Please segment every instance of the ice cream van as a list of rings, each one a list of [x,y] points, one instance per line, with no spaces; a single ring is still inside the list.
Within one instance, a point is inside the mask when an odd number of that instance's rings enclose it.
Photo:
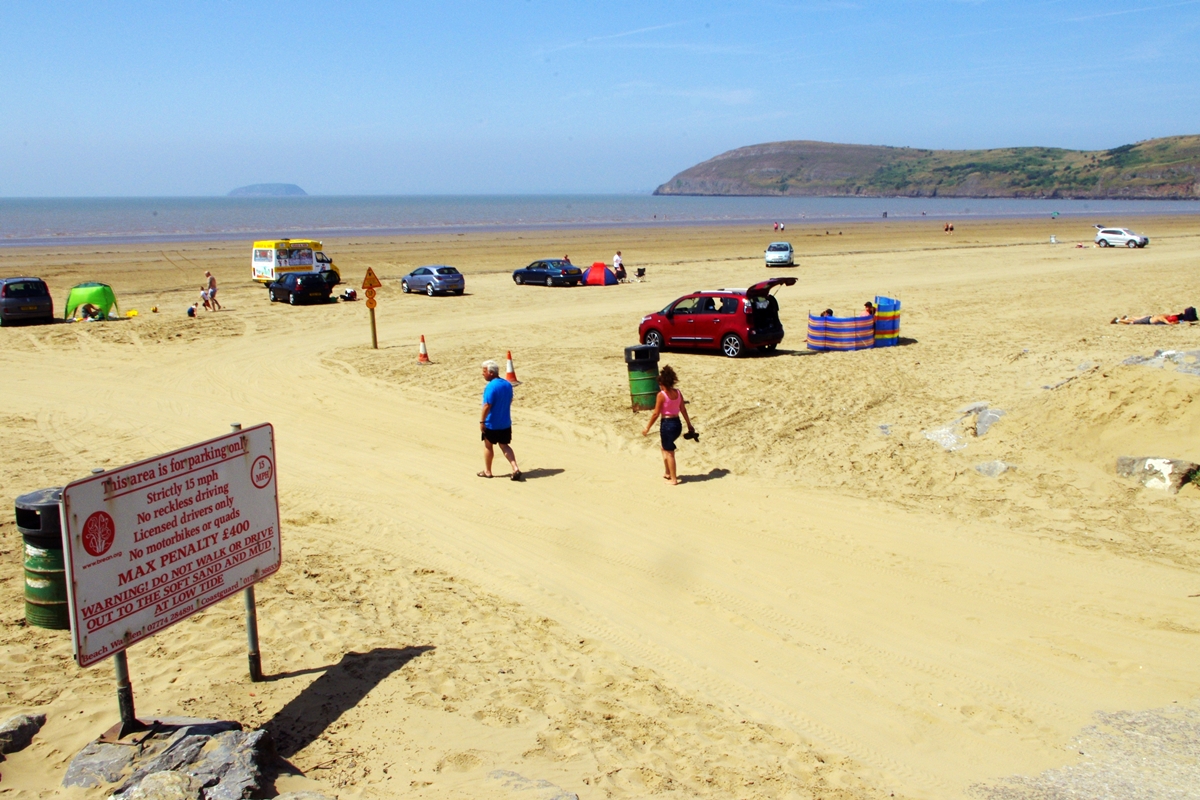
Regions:
[[[340,272],[329,256],[322,252],[322,242],[313,240],[295,239],[280,239],[254,242],[252,256],[252,279],[262,283],[269,283],[289,272],[309,272],[318,273],[330,271],[340,277]]]

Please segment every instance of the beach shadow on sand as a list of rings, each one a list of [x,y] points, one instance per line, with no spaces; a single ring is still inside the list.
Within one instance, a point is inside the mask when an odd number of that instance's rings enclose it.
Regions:
[[[270,676],[265,680],[274,680],[316,672],[324,673],[274,715],[263,727],[270,730],[278,755],[285,759],[293,756],[318,738],[326,728],[348,710],[354,707],[385,679],[414,659],[435,648],[431,646],[415,646],[403,648],[377,648],[365,653],[349,652],[338,663],[322,668],[303,670]]]
[[[679,484],[703,482],[722,478],[732,473],[729,469],[714,468],[707,473],[696,475],[678,475]]]
[[[527,480],[548,477],[552,477],[564,473],[566,469],[558,468],[537,468],[532,470],[521,472],[522,477]]]

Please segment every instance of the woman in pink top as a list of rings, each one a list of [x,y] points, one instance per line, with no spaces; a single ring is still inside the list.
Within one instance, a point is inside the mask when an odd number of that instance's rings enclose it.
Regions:
[[[661,416],[660,432],[661,446],[665,472],[663,478],[673,485],[679,484],[675,452],[675,441],[682,433],[683,429],[680,417],[686,422],[689,434],[693,434],[694,430],[686,408],[686,403],[681,392],[675,388],[677,377],[671,366],[664,366],[658,378],[658,383],[660,388],[653,413],[643,431],[643,436],[648,435],[653,424]]]

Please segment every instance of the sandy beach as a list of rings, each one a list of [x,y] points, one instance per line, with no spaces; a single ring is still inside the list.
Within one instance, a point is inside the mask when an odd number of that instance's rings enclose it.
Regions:
[[[112,284],[129,321],[0,328],[0,497],[12,498],[226,433],[231,423],[275,425],[284,567],[257,588],[266,683],[248,682],[241,602],[231,598],[128,651],[138,714],[228,718],[272,730],[279,751],[299,772],[278,777],[277,790],[309,788],[340,798],[495,798],[555,796],[527,787],[540,780],[581,798],[960,798],[1102,796],[1088,786],[1133,787],[1109,796],[1195,797],[1200,771],[1193,731],[1200,730],[1196,653],[1200,638],[1200,486],[1169,495],[1116,476],[1119,455],[1200,459],[1200,376],[1172,362],[1124,363],[1162,351],[1200,353],[1200,326],[1119,326],[1111,318],[1197,306],[1198,216],[1131,221],[1152,239],[1146,250],[1092,248],[1090,220],[959,221],[949,237],[941,220],[787,227],[702,227],[356,237],[324,242],[350,286],[371,267],[381,278],[375,351],[363,302],[297,307],[273,304],[249,277],[250,241],[0,249],[0,274],[45,277],[59,313],[70,285],[92,279]],[[78,669],[67,634],[24,625],[21,545],[11,511],[1,514],[0,717],[37,709],[49,719],[31,747],[0,762],[0,797],[105,797],[103,791],[59,788],[70,758],[118,719],[111,664]],[[799,278],[777,294],[787,335],[776,355],[732,360],[711,353],[667,352],[702,438],[679,447],[681,486],[663,485],[657,438],[640,436],[646,416],[631,413],[623,348],[636,342],[639,319],[692,289],[746,286],[775,273]],[[528,481],[479,480],[479,362],[515,358],[514,446]],[[902,300],[901,347],[815,354],[803,346],[808,311],[851,313],[879,294]],[[509,273],[539,257],[609,261],[617,248],[647,282],[601,288],[515,287]],[[452,263],[468,276],[465,297],[404,296],[399,277],[421,263]],[[218,278],[224,311],[186,318],[207,269]],[[767,271],[761,252],[776,237],[796,245],[795,268]],[[977,402],[1005,412],[983,437],[962,410]],[[426,336],[433,365],[417,365],[419,336]],[[996,478],[975,469],[996,460],[1009,467]]]

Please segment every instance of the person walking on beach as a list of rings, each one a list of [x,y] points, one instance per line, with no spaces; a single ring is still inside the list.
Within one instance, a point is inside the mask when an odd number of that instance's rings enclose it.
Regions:
[[[217,281],[210,271],[205,271],[208,297],[213,310],[220,310],[222,305],[216,300],[217,289]]]
[[[676,447],[675,442],[683,431],[680,415],[686,423],[689,437],[695,433],[686,408],[686,403],[681,392],[676,387],[677,377],[673,368],[668,365],[661,370],[658,380],[660,391],[657,396],[654,410],[643,431],[643,436],[648,436],[653,423],[661,416],[660,431],[661,447],[665,473],[663,477],[673,486],[679,483],[675,453]]]
[[[493,478],[492,466],[494,455],[494,446],[499,445],[501,451],[511,466],[511,481],[522,481],[523,477],[510,444],[512,432],[511,425],[511,405],[513,397],[513,385],[499,376],[499,364],[493,360],[488,360],[482,363],[482,375],[487,384],[483,392],[481,418],[480,422],[481,438],[484,444],[484,470],[476,474],[481,478]]]

